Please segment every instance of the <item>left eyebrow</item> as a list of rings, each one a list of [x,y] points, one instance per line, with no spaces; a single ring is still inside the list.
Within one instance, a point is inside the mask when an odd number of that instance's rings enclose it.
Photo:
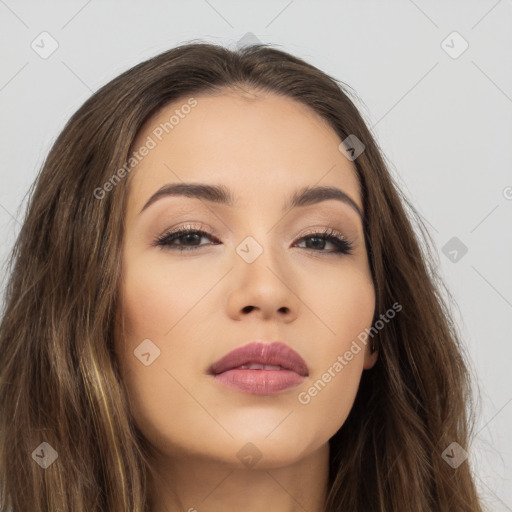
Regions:
[[[235,206],[236,202],[233,192],[224,185],[215,185],[200,183],[171,183],[163,186],[152,195],[145,204],[139,213],[139,215],[152,204],[163,197],[176,196],[181,196],[205,200],[213,203],[226,205],[230,207]],[[290,209],[308,206],[329,200],[336,200],[346,204],[356,211],[361,218],[363,218],[362,211],[355,201],[343,191],[338,188],[330,186],[320,186],[316,187],[304,187],[294,192],[290,199],[283,207],[282,211],[283,213]]]

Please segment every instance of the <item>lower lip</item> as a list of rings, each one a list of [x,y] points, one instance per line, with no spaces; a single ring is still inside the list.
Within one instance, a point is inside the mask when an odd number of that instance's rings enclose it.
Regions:
[[[226,387],[237,389],[250,394],[261,395],[270,395],[278,393],[289,388],[294,387],[302,383],[306,379],[294,371],[288,370],[264,370],[232,369],[214,376],[215,380]]]

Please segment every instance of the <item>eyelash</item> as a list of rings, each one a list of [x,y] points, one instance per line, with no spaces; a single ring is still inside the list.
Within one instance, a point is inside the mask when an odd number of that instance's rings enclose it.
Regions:
[[[171,245],[172,242],[187,234],[195,234],[218,241],[213,235],[201,229],[196,228],[192,226],[182,226],[174,231],[164,233],[155,238],[154,245],[159,246],[165,250],[172,250],[181,252],[195,250],[203,246],[190,247],[186,247]],[[309,238],[318,238],[333,243],[338,249],[331,251],[318,250],[310,248],[305,248],[311,251],[316,252],[339,255],[352,254],[353,246],[342,234],[330,228],[328,228],[322,232],[315,231],[308,233],[300,238],[298,242],[302,242]]]

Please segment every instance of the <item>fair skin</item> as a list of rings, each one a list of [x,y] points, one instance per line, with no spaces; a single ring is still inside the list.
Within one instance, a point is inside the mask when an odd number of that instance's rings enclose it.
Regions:
[[[376,301],[360,215],[350,204],[332,199],[282,212],[283,206],[295,191],[303,187],[330,186],[341,189],[363,211],[362,200],[354,164],[338,150],[341,140],[325,121],[299,102],[267,93],[242,94],[227,92],[213,96],[195,95],[198,104],[143,159],[129,177],[130,182],[123,249],[122,297],[125,331],[116,336],[116,351],[123,373],[134,421],[152,446],[155,476],[148,481],[153,512],[243,510],[247,512],[296,511],[320,512],[327,492],[329,440],[345,421],[351,409],[363,371],[372,367],[378,355],[360,342],[361,350],[306,405],[298,400],[349,348],[360,332],[371,326]],[[255,395],[220,385],[206,372],[209,366],[230,351],[255,340],[281,341],[300,354],[310,369],[303,384],[272,395]],[[218,184],[229,187],[237,202],[232,206],[184,196],[162,196],[141,212],[148,199],[164,184],[184,182]],[[193,248],[183,251],[153,244],[156,237],[186,224],[213,235],[182,237],[171,244]],[[133,148],[142,146],[155,128],[186,102],[187,98],[167,106],[142,127]],[[352,244],[352,254],[335,253],[336,246],[330,241],[317,240],[328,227],[342,233]],[[250,264],[235,249],[250,235],[264,251]],[[147,338],[161,351],[147,367],[133,353]],[[253,466],[242,463],[237,453],[261,456]]]

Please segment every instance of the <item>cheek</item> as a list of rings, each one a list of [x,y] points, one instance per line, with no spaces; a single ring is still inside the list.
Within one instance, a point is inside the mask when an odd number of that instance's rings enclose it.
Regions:
[[[307,285],[308,293],[304,298],[317,318],[319,337],[325,344],[322,353],[326,356],[332,356],[333,351],[346,350],[352,340],[366,328],[370,327],[375,310],[375,290],[369,271],[356,265],[348,265],[336,273],[328,273],[323,276],[316,274],[314,282]]]
[[[174,269],[170,266],[162,265],[152,260],[144,264],[140,263],[127,264],[123,288],[125,327],[125,333],[128,338],[153,338],[161,340],[172,336],[171,332],[180,321],[192,311],[195,305],[208,289],[208,279],[205,275],[205,282],[198,278],[197,268],[189,268],[183,266],[179,269]]]
[[[176,360],[180,370],[187,366],[187,355],[186,350],[191,348],[191,340],[187,339],[187,332],[190,328],[190,321],[198,321],[194,316],[194,305],[204,293],[205,285],[198,284],[197,272],[195,277],[183,272],[171,272],[152,262],[141,262],[127,260],[121,286],[124,329],[119,322],[115,338],[116,351],[125,383],[129,389],[131,402],[139,404],[151,402],[162,403],[172,387],[172,379],[166,369],[176,367]],[[170,343],[173,339],[186,341],[188,343]]]
[[[352,269],[337,279],[325,283],[324,294],[317,288],[315,305],[324,313],[318,315],[324,324],[318,326],[325,334],[318,338],[318,351],[314,354],[315,365],[310,374],[309,386],[300,390],[304,392],[298,403],[309,405],[324,417],[328,418],[324,428],[336,431],[346,418],[355,398],[363,369],[366,346],[362,333],[371,326],[375,310],[375,290],[370,274]],[[325,414],[326,410],[331,411],[335,414]]]
[[[201,322],[200,307],[193,308],[212,285],[206,275],[204,283],[199,279],[197,269],[193,272],[172,272],[155,264],[128,264],[123,279],[122,294],[123,300],[124,331],[116,331],[116,351],[122,367],[123,379],[127,389],[130,409],[136,423],[145,435],[156,445],[165,444],[171,438],[183,438],[183,427],[175,414],[177,409],[185,419],[197,406],[186,389],[194,389],[188,382],[190,370],[201,350],[193,336]],[[146,365],[135,355],[149,353],[150,364]]]

